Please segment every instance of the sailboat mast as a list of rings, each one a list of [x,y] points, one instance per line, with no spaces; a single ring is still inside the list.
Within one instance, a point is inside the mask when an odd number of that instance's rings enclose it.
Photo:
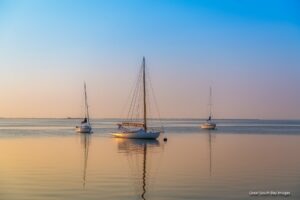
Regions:
[[[209,96],[210,94],[209,99],[209,116],[211,119],[212,115],[212,87],[210,87]]]
[[[145,57],[143,57],[143,61],[142,65],[143,69],[143,96],[144,112],[144,128],[146,132],[147,130],[147,118],[146,120],[147,114],[146,99],[146,84],[145,69]]]
[[[86,113],[84,114],[86,115],[85,118],[86,116],[88,123],[89,121],[89,113],[88,109],[87,96],[86,88],[86,84],[84,81],[84,88],[85,102]]]

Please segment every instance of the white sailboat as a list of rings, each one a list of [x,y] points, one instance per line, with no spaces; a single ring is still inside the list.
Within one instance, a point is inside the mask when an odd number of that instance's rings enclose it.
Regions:
[[[138,78],[138,83],[139,85],[139,80],[142,80],[142,85],[141,91],[142,89],[142,94],[137,90],[136,93],[138,94],[134,94],[133,101],[135,102],[137,98],[138,98],[142,95],[143,113],[142,120],[140,123],[136,118],[136,121],[130,120],[118,124],[119,128],[118,127],[118,132],[114,133],[113,134],[114,137],[122,138],[141,139],[154,139],[158,138],[160,134],[160,130],[149,129],[147,125],[147,107],[146,96],[147,98],[146,89],[146,69],[145,58],[143,57],[142,67],[140,75],[141,77]]]
[[[215,124],[212,120],[212,89],[210,86],[210,90],[209,105],[209,117],[206,121],[206,122],[201,125],[202,130],[203,129],[207,129],[212,130],[216,128],[216,122]]]
[[[89,113],[87,99],[86,84],[84,81],[84,90],[85,106],[85,117],[83,121],[81,122],[80,126],[76,126],[76,132],[81,133],[91,133],[92,131],[92,129],[89,118]]]

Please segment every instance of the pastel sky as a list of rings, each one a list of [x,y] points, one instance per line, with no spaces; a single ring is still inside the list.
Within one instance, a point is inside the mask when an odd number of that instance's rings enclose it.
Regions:
[[[200,1],[184,0],[108,0],[104,1],[80,0],[44,0],[10,1],[0,0],[0,117],[78,117],[82,112],[82,91],[84,79],[87,83],[92,118],[101,118],[120,117],[142,60],[142,55],[146,58],[161,116],[176,118],[184,117],[195,118],[207,118],[209,86],[213,86],[213,113],[216,118],[300,119],[300,2],[296,0],[235,0],[204,0]]]

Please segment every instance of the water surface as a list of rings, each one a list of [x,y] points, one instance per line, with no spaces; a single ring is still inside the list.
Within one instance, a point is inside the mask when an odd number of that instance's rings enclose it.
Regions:
[[[191,120],[183,119],[162,121],[166,132],[156,141],[114,139],[109,134],[115,130],[117,119],[93,120],[94,133],[90,135],[76,134],[74,128],[80,120],[72,119],[0,119],[0,199],[7,200],[32,200],[51,199],[55,200],[124,199],[147,199],[151,200],[178,199],[283,199],[283,196],[274,197],[268,196],[260,197],[248,195],[250,191],[287,191],[292,194],[284,199],[300,199],[300,121],[252,120],[218,120],[218,129],[214,131],[207,131],[199,129],[200,120]],[[163,142],[162,137],[168,137],[168,142]],[[154,121],[154,125],[159,125],[158,121]]]

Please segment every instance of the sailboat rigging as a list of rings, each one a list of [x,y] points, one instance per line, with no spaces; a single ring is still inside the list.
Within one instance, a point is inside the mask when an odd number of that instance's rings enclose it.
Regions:
[[[142,97],[142,103],[143,111],[142,122],[137,119],[133,120],[123,121],[122,123],[118,124],[118,132],[114,133],[113,134],[114,137],[126,138],[139,139],[154,139],[158,138],[160,134],[160,130],[149,129],[147,121],[147,95],[146,70],[146,66],[145,57],[143,57],[142,65],[141,70],[141,74],[140,72],[141,77],[138,78],[138,81],[137,86],[131,103],[131,107],[131,108],[136,106],[132,104],[135,104],[138,98]],[[139,89],[143,90],[142,91],[142,96],[140,93]],[[136,105],[138,111],[140,108],[138,104],[137,107]],[[142,85],[138,82],[142,80]],[[132,108],[132,112],[133,114],[133,110]]]
[[[90,122],[89,114],[89,110],[87,98],[86,84],[84,81],[84,93],[85,109],[85,115],[84,120],[81,122],[80,126],[76,126],[76,132],[83,133],[92,133],[92,128]]]
[[[206,122],[201,125],[202,130],[203,129],[207,129],[212,130],[216,128],[216,123],[212,122],[212,89],[210,86],[209,95],[209,117],[206,121]]]

